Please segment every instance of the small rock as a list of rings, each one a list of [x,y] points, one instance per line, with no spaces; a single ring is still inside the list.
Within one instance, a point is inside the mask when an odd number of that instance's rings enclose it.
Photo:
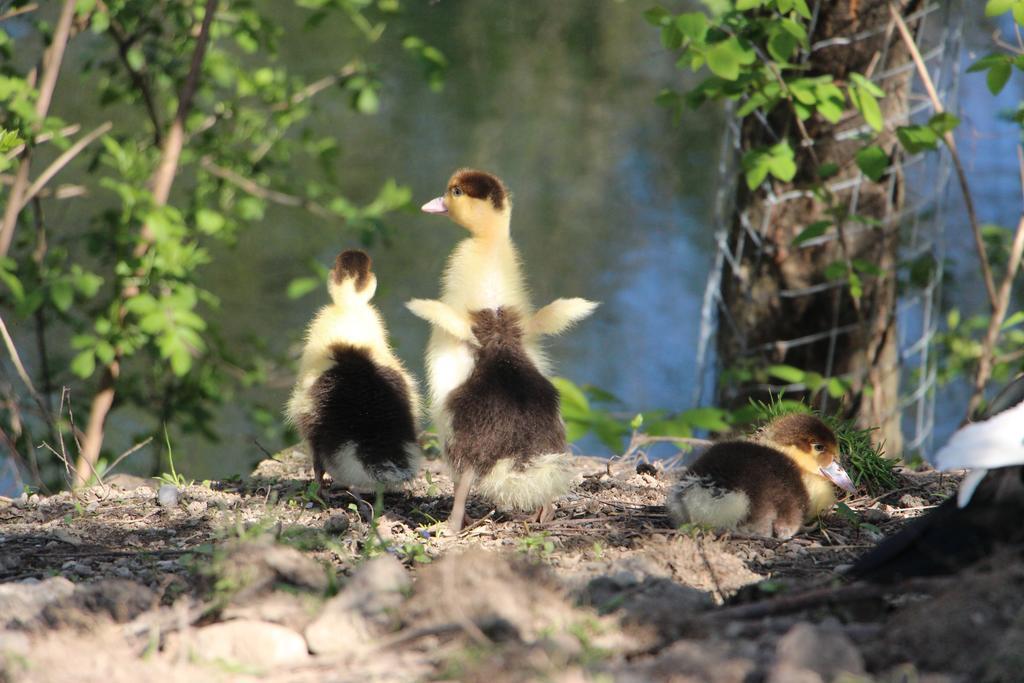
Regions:
[[[927,505],[926,501],[922,498],[911,494],[903,494],[899,499],[898,503],[900,508],[912,508],[923,507]]]
[[[187,504],[187,509],[190,515],[199,516],[205,513],[207,509],[208,505],[205,501],[194,501]]]
[[[176,486],[169,484],[164,484],[160,486],[157,494],[159,505],[166,508],[172,508],[177,506],[180,498],[180,491]]]
[[[843,673],[856,676],[865,673],[863,657],[847,636],[837,628],[833,629],[802,622],[793,626],[779,642],[776,652],[776,660],[769,674],[768,683],[819,683],[837,680]]]
[[[386,628],[395,611],[402,603],[411,586],[410,578],[399,561],[391,555],[382,555],[363,564],[352,577],[341,592],[326,603],[322,612],[305,630],[305,635],[310,651],[319,654],[350,652],[361,645],[370,644],[376,633]]]
[[[340,536],[346,533],[350,526],[349,518],[343,514],[332,514],[326,521],[324,525],[324,529],[326,533],[337,536]]]
[[[26,626],[32,623],[50,603],[70,596],[75,590],[74,584],[64,577],[53,577],[42,581],[34,580],[0,584],[0,626]]]
[[[240,619],[206,626],[196,630],[193,652],[196,657],[211,661],[222,660],[238,663],[249,667],[268,668],[301,663],[308,659],[307,643],[298,633],[278,624],[246,619]]]
[[[874,508],[869,508],[861,511],[860,514],[862,521],[873,523],[886,521],[889,519],[889,515],[882,510]]]
[[[105,477],[104,483],[112,487],[120,489],[124,491],[132,491],[141,488],[150,492],[156,488],[154,480],[128,474],[116,473],[108,477]]]
[[[18,509],[23,509],[29,506],[29,498],[27,494],[23,492],[22,494],[15,498],[11,501],[13,506]]]

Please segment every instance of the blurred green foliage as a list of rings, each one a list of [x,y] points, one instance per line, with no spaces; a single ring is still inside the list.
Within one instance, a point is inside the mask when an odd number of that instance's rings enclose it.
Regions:
[[[336,71],[310,81],[293,74],[279,56],[284,41],[302,41],[302,32],[285,34],[264,3],[242,0],[218,4],[198,73],[197,89],[184,123],[184,140],[169,201],[157,201],[152,191],[189,73],[206,2],[191,0],[154,3],[143,0],[77,0],[69,41],[77,50],[76,73],[63,73],[56,87],[74,89],[74,94],[55,98],[50,114],[40,120],[34,109],[40,93],[31,72],[55,34],[48,11],[28,11],[19,18],[20,34],[7,33],[10,23],[0,24],[0,171],[12,172],[21,161],[20,146],[26,144],[34,157],[45,159],[70,148],[79,133],[97,122],[76,120],[75,100],[91,97],[113,127],[71,162],[84,193],[94,198],[72,220],[50,221],[44,209],[52,200],[29,202],[21,212],[11,251],[0,262],[0,304],[10,325],[32,325],[45,345],[43,393],[70,386],[70,404],[82,424],[92,395],[110,379],[116,390],[116,408],[131,407],[144,417],[141,437],[166,425],[216,438],[213,406],[235,399],[235,389],[264,381],[271,362],[256,348],[227,348],[218,331],[218,299],[198,284],[199,270],[212,267],[216,245],[232,245],[247,225],[262,218],[270,201],[312,213],[331,230],[341,228],[369,243],[381,232],[390,213],[410,206],[410,189],[388,179],[371,202],[361,204],[347,197],[337,178],[342,137],[317,135],[308,123],[319,98],[343,95],[355,115],[374,115],[380,106],[380,73],[365,56],[402,8],[401,0],[294,0],[291,11],[304,14],[307,27],[334,21],[340,34],[357,37],[338,51],[349,55]],[[421,65],[433,89],[442,87],[446,57],[420,37],[409,35],[401,41],[403,53]],[[36,417],[0,409],[0,422],[26,455],[36,450],[29,431],[43,422]],[[290,286],[292,297],[310,289],[310,281]]]

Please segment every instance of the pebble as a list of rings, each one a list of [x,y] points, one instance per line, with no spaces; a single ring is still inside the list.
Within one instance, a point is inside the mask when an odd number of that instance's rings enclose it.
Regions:
[[[192,501],[187,506],[188,513],[195,516],[200,516],[206,512],[208,505],[205,501]]]
[[[307,645],[303,637],[294,631],[278,624],[248,619],[239,619],[209,625],[196,630],[193,654],[201,659],[213,661],[222,660],[255,667],[266,668],[301,663],[308,659]]]
[[[886,521],[889,519],[889,515],[882,510],[874,508],[869,508],[861,511],[861,515],[862,521],[873,523]]]
[[[348,517],[343,514],[332,514],[326,521],[324,525],[324,529],[326,533],[337,536],[343,535],[349,528],[350,524]]]
[[[158,501],[160,506],[167,508],[177,507],[180,498],[180,494],[179,490],[176,486],[169,484],[162,484],[158,491]]]

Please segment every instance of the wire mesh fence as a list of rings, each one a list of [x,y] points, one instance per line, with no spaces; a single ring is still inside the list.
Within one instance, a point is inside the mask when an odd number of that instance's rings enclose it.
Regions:
[[[889,406],[886,418],[897,419],[903,433],[903,454],[929,450],[934,421],[937,366],[931,345],[939,324],[939,299],[942,280],[944,212],[943,197],[952,171],[947,153],[894,153],[884,179],[886,201],[871,203],[871,220],[846,224],[845,240],[873,239],[873,235],[893,230],[899,236],[898,257],[887,276],[898,277],[894,327],[898,337],[898,353],[879,370],[887,376],[895,372],[899,382],[899,399]],[[721,331],[729,335],[735,352],[729,362],[772,363],[810,345],[826,350],[822,374],[826,381],[837,375],[836,355],[844,338],[857,332],[858,325],[834,311],[831,319],[789,338],[752,339],[722,293],[728,286],[741,291],[752,262],[777,257],[779,247],[768,238],[777,209],[788,203],[813,201],[811,190],[789,187],[777,194],[768,182],[762,184],[752,202],[738,202],[739,161],[743,152],[744,125],[752,124],[731,116],[718,169],[720,181],[716,205],[716,257],[705,289],[697,358],[699,376],[696,403],[709,402],[718,378],[718,402],[757,392],[797,392],[809,389],[805,383],[776,378],[721,382],[724,367],[714,341]],[[882,87],[894,79],[909,79],[908,94],[886,112],[885,129],[891,133],[897,126],[924,123],[936,113],[908,50],[891,49],[896,29],[893,20],[845,35],[834,35],[811,45],[804,59],[820,50],[870,41],[880,46],[865,75]],[[963,29],[961,0],[930,0],[904,17],[942,103],[955,103]],[[860,172],[844,174],[828,184],[828,189],[856,215],[867,187],[878,185]],[[866,139],[871,132],[861,116],[847,116],[826,131],[829,139],[813,138],[813,146]],[[779,289],[775,296],[794,301],[850,286],[848,278],[821,279]],[[839,250],[841,233],[836,229],[787,248],[794,250]],[[762,127],[770,140],[782,135],[765,116],[758,116],[755,125]],[[823,3],[819,1],[814,8],[814,22],[819,18]],[[752,298],[758,293],[749,288],[742,296]],[[827,392],[820,392],[822,402],[827,399]]]

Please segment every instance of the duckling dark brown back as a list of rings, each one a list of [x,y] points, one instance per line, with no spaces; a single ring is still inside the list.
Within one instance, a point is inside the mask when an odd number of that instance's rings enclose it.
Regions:
[[[476,363],[468,379],[449,396],[448,405],[452,419],[451,445],[448,452],[453,469],[460,472],[472,470],[479,477],[485,478],[500,460],[512,459],[514,469],[522,469],[535,455],[566,452],[565,430],[559,414],[559,398],[556,388],[536,367],[527,355],[522,343],[523,329],[519,314],[510,309],[502,308],[472,312],[472,330],[479,346],[476,352]]]

